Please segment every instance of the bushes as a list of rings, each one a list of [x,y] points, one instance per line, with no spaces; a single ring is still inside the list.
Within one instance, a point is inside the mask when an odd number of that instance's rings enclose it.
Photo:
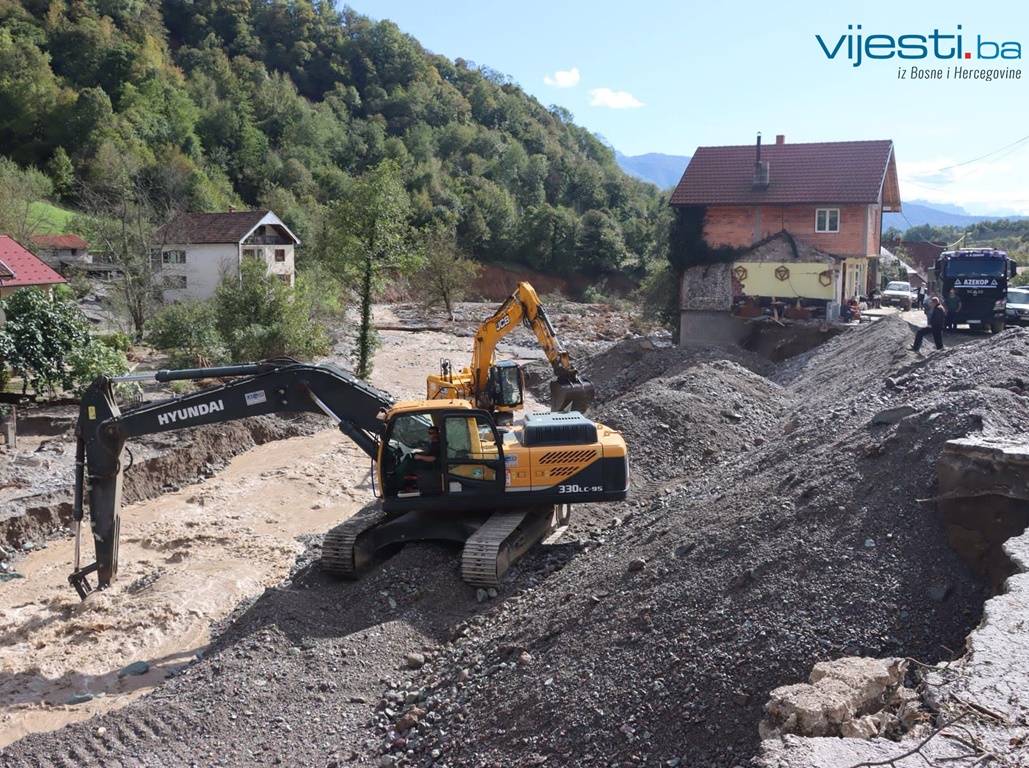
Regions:
[[[118,375],[128,370],[124,352],[114,350],[91,337],[87,320],[73,304],[34,289],[20,289],[2,303],[8,319],[0,329],[0,359],[24,379],[23,393],[30,387],[39,393],[55,393],[62,389],[78,391],[98,375]]]
[[[222,343],[215,325],[215,314],[211,304],[204,302],[183,302],[167,306],[148,323],[149,341],[155,348],[168,352],[172,367],[182,368],[205,367],[221,359]]]
[[[242,281],[229,277],[219,285],[213,300],[205,302],[184,302],[166,306],[149,324],[149,342],[156,348],[169,353],[171,366],[184,368],[203,367],[225,361],[244,362],[283,356],[311,359],[327,353],[330,345],[324,328],[315,320],[306,292],[295,291],[272,275],[265,274],[263,264],[248,259],[243,265]]]

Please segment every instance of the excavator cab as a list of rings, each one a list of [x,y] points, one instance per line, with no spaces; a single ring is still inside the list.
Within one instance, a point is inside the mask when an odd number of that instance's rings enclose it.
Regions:
[[[515,361],[500,361],[490,367],[488,376],[487,393],[487,401],[490,403],[498,423],[509,424],[513,419],[513,411],[524,406],[524,375],[520,366]]]

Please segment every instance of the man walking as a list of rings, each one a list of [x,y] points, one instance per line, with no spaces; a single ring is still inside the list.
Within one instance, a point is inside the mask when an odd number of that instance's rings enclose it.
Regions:
[[[935,344],[937,350],[943,350],[943,331],[946,320],[946,313],[938,297],[932,296],[930,303],[930,307],[927,326],[918,330],[916,333],[914,342],[910,349],[915,352],[919,352],[922,341],[927,334],[932,333]]]

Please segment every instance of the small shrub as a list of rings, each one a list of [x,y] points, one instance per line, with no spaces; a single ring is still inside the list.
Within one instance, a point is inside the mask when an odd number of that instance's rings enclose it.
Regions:
[[[116,333],[106,334],[95,337],[97,341],[115,350],[123,352],[128,352],[132,345],[132,340],[130,336],[123,332],[114,332]]]
[[[69,357],[71,389],[80,396],[94,380],[101,376],[117,376],[125,374],[128,370],[128,364],[124,352],[108,346],[97,339],[91,339],[87,344],[72,351]]]

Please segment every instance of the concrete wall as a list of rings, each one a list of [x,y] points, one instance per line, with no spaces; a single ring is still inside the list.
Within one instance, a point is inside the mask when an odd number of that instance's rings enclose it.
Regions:
[[[680,313],[680,345],[686,345],[691,343],[720,344],[728,345],[742,343],[750,334],[747,322],[724,311],[685,310]]]
[[[202,300],[212,296],[223,276],[227,274],[238,275],[239,256],[240,248],[234,244],[205,244],[183,245],[168,244],[162,247],[162,252],[181,250],[186,251],[186,262],[182,264],[172,264],[162,265],[158,274],[159,283],[165,276],[186,276],[186,289],[164,289],[164,297],[166,301]],[[244,258],[257,258],[265,264],[269,273],[281,276],[282,280],[291,286],[295,285],[295,253],[293,244],[243,244]],[[276,250],[283,251],[284,261],[275,261]]]
[[[216,244],[182,245],[169,244],[162,247],[162,252],[181,250],[186,251],[186,260],[184,264],[169,264],[160,266],[157,276],[159,286],[165,276],[186,276],[186,289],[164,289],[164,298],[168,301],[203,300],[213,295],[218,284],[224,274],[238,274],[238,249],[236,245]]]

